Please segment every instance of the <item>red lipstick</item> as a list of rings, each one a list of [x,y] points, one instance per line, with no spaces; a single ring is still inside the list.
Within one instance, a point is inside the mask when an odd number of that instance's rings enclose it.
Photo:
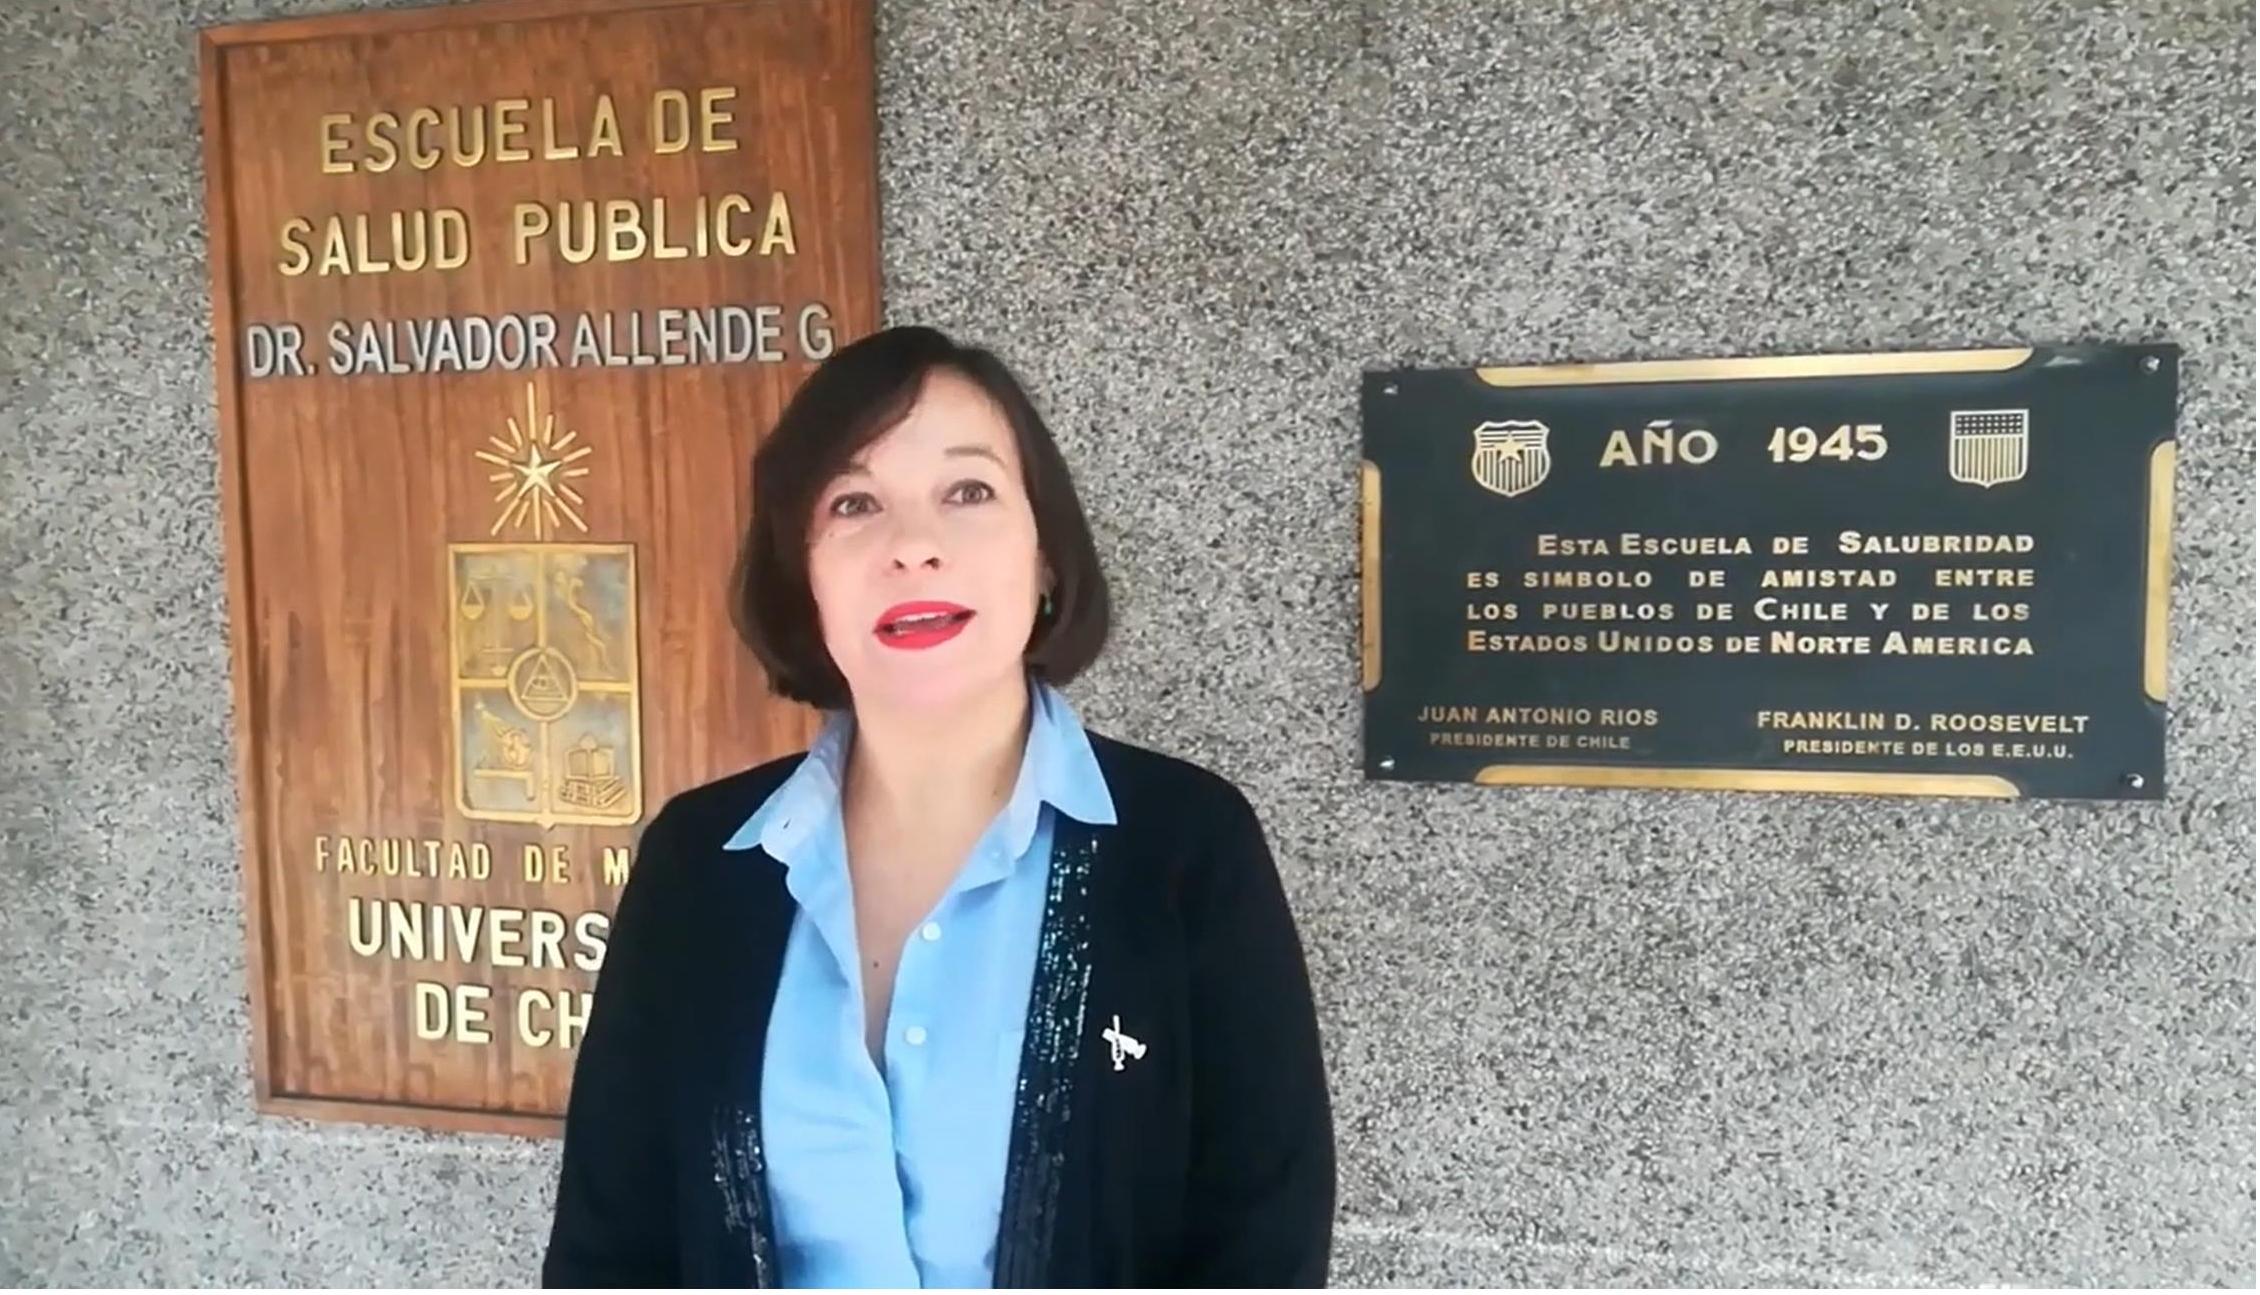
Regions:
[[[962,605],[941,601],[912,601],[891,606],[879,617],[873,632],[882,643],[890,647],[911,650],[930,648],[955,638],[976,613]]]

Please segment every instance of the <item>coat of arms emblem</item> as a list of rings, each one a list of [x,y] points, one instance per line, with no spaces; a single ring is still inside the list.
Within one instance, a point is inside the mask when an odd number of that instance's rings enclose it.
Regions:
[[[1949,473],[1953,480],[1986,488],[2020,479],[2025,475],[2029,458],[2029,409],[2005,409],[2001,410],[1955,411],[1950,414]]]
[[[492,533],[523,525],[534,530],[535,542],[451,543],[447,546],[455,793],[458,809],[469,818],[541,824],[634,824],[642,815],[636,573],[632,545],[546,542],[544,536],[568,522],[585,532],[572,479],[587,475],[588,446],[573,447],[574,433],[555,436],[555,415],[539,415],[529,386],[524,421],[508,420],[509,440],[493,436],[477,457],[493,465],[500,511]]]
[[[1549,430],[1543,423],[1531,420],[1484,421],[1473,429],[1475,445],[1470,464],[1475,481],[1485,488],[1510,498],[1523,494],[1542,484],[1550,471]]]

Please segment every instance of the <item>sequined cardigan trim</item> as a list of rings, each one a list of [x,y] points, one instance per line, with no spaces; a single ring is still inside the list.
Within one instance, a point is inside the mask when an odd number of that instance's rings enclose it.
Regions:
[[[1065,1138],[1082,1044],[1091,974],[1089,883],[1100,842],[1097,828],[1062,818],[1056,833],[1016,1094],[992,1283],[999,1288],[1043,1286],[1050,1268],[1054,1224],[1066,1155]]]

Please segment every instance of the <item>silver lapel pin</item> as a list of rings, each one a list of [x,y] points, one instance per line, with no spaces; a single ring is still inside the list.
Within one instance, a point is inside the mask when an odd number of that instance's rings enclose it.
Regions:
[[[1122,1031],[1120,1019],[1117,1015],[1112,1017],[1110,1026],[1102,1032],[1102,1038],[1109,1043],[1113,1069],[1118,1072],[1124,1070],[1126,1057],[1131,1060],[1142,1059],[1147,1052],[1147,1045]]]

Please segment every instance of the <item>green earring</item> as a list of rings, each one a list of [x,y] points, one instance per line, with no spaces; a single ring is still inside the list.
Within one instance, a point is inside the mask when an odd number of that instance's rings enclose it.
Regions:
[[[1054,606],[1052,596],[1048,590],[1042,594],[1039,609],[1039,617],[1048,618],[1054,614]]]

